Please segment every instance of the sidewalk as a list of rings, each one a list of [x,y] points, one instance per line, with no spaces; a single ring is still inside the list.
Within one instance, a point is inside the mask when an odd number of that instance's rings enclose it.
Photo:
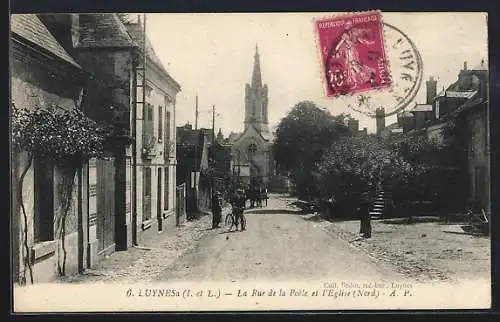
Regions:
[[[149,282],[154,280],[156,276],[188,250],[196,246],[201,239],[211,232],[212,218],[211,214],[201,214],[199,218],[187,222],[183,225],[157,234],[146,240],[139,247],[132,247],[125,251],[114,252],[108,257],[100,261],[95,269],[88,269],[82,274],[73,276],[63,277],[58,280],[59,283],[73,283],[77,284],[100,283],[119,283],[142,282]],[[223,208],[223,215],[227,212],[228,208]]]
[[[340,238],[347,241],[354,247],[361,249],[374,259],[390,265],[398,272],[413,279],[420,281],[456,281],[471,278],[479,278],[490,279],[491,274],[490,255],[490,239],[486,237],[479,237],[466,234],[456,225],[443,224],[424,217],[412,224],[407,224],[404,219],[381,220],[372,220],[372,238],[368,239],[359,238],[359,221],[332,222],[325,227],[329,231],[336,233]]]

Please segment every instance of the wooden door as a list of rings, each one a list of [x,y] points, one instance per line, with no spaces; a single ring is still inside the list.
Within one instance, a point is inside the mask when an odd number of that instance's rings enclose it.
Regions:
[[[115,242],[115,173],[114,158],[109,158],[104,160],[98,159],[97,162],[97,190],[96,194],[97,198],[97,229],[98,247],[98,251],[102,252],[114,246]]]

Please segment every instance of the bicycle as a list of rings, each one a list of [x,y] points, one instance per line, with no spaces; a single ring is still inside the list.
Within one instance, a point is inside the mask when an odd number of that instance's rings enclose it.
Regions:
[[[461,227],[465,230],[469,230],[475,233],[489,233],[489,215],[482,206],[479,211],[474,211],[471,207],[467,207],[465,211],[465,217],[467,224]]]
[[[246,219],[244,215],[243,210],[237,210],[233,208],[231,212],[226,215],[225,220],[225,226],[229,226],[229,228],[230,232],[234,226],[235,227],[237,231],[239,223],[239,221],[240,217],[241,219],[241,226],[242,230],[246,230]],[[238,216],[237,212],[241,212]]]

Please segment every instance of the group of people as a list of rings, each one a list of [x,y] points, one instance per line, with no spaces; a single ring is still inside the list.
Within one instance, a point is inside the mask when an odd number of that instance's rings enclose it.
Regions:
[[[224,201],[223,195],[220,191],[214,190],[211,200],[212,220],[212,229],[220,228],[220,226],[222,219],[222,209]],[[240,188],[234,191],[229,198],[230,203],[232,207],[232,211],[235,216],[239,216],[243,215],[244,209],[246,208],[246,204],[247,196],[244,190]]]
[[[233,213],[238,220],[240,216],[242,216],[246,206],[246,201],[250,199],[250,207],[262,207],[264,201],[267,207],[268,194],[267,189],[261,187],[257,188],[253,187],[247,189],[239,188],[234,191],[229,198]],[[222,219],[223,195],[220,191],[214,189],[212,196],[211,204],[213,218],[212,223],[212,229],[220,228],[220,226]],[[245,227],[241,226],[243,231]]]
[[[246,194],[246,199],[250,200],[250,207],[263,207],[263,202],[265,202],[265,206],[267,206],[268,195],[267,190],[266,188],[262,187],[251,187],[247,189]]]

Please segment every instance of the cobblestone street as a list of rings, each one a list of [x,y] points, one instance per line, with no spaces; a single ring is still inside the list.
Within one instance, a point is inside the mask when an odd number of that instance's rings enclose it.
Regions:
[[[202,216],[170,231],[165,231],[154,236],[138,247],[133,247],[126,251],[116,252],[102,260],[95,269],[88,270],[83,274],[60,279],[59,282],[66,283],[94,283],[98,282],[109,283],[146,282],[150,281],[161,271],[181,256],[184,252],[197,244],[200,239],[210,232],[211,220],[211,215],[202,215]]]

